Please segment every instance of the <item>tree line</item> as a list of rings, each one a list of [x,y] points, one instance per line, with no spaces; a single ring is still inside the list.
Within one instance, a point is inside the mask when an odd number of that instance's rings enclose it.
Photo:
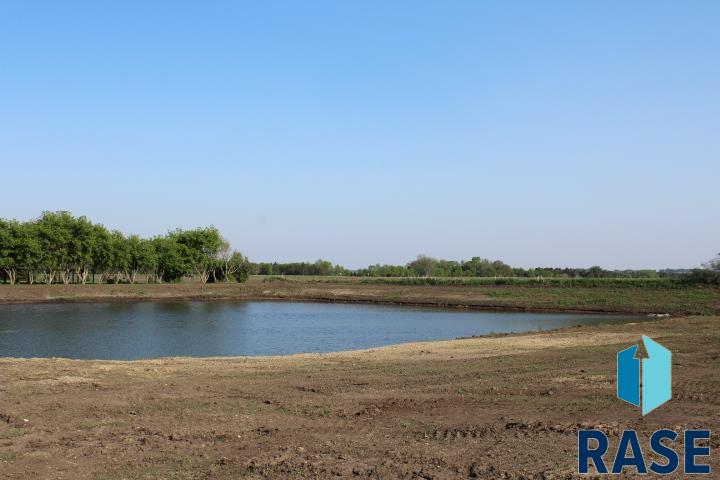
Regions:
[[[174,282],[192,274],[204,282],[233,281],[243,282],[250,274],[269,275],[306,275],[327,276],[340,275],[370,277],[478,277],[572,278],[666,278],[685,279],[694,283],[720,284],[720,256],[706,263],[703,269],[687,270],[607,270],[597,266],[586,268],[515,268],[501,261],[477,257],[461,261],[438,259],[423,254],[403,265],[372,265],[366,268],[352,270],[321,259],[314,262],[293,262],[289,263],[267,262],[252,263],[238,251],[234,250],[214,226],[187,230],[177,229],[164,235],[147,238],[122,233],[65,211],[47,212],[34,220],[25,222],[0,218],[0,274],[6,283],[82,283],[92,282],[135,283],[140,276],[147,282]]]
[[[251,268],[253,274],[262,275],[302,275],[321,276],[344,275],[352,275],[352,271],[339,265],[334,265],[329,261],[320,259],[314,262],[292,262],[288,263],[266,262],[252,263]]]
[[[424,255],[419,255],[413,260],[404,265],[378,264],[354,270],[321,259],[314,262],[297,262],[287,263],[269,262],[251,263],[251,274],[266,275],[293,275],[328,276],[337,275],[371,277],[497,277],[546,278],[657,278],[676,277],[689,271],[683,270],[654,270],[650,269],[634,270],[609,270],[596,266],[585,268],[572,268],[542,267],[525,269],[511,266],[499,260],[491,260],[479,257],[459,261],[438,259]]]
[[[65,211],[51,212],[47,211],[33,221],[21,222],[16,220],[0,219],[0,269],[9,284],[24,282],[31,284],[40,281],[47,284],[58,283],[87,283],[91,278],[93,282],[135,283],[141,275],[146,282],[175,282],[187,275],[195,275],[204,283],[211,281],[244,281],[250,273],[249,261],[239,252],[234,250],[214,226],[187,230],[177,229],[166,234],[147,239],[133,234],[128,236],[117,230],[109,230],[101,224],[94,223],[84,216],[76,217]]]
[[[473,278],[583,279],[665,279],[694,284],[720,284],[720,256],[706,263],[699,269],[640,269],[610,270],[597,266],[582,268],[539,267],[526,269],[511,266],[501,261],[477,257],[461,261],[438,259],[424,255],[418,255],[415,259],[403,265],[379,264],[360,269],[352,270],[325,260],[319,260],[315,262],[276,263],[255,263],[250,265],[251,273],[262,275],[339,275],[381,278]]]
[[[466,261],[459,261],[439,259],[424,255],[418,255],[414,260],[404,265],[374,265],[356,272],[359,276],[383,277],[479,277],[512,276],[514,272],[513,268],[501,261],[497,260],[493,261],[479,257],[474,257]]]

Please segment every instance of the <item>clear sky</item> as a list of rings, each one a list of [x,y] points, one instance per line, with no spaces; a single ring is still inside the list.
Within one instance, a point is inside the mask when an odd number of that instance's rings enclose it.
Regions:
[[[256,1],[168,2],[158,1],[21,1],[0,2],[0,217],[33,218],[43,210],[68,210],[132,234],[155,235],[174,228],[214,224],[252,260],[313,260],[322,257],[354,268],[374,263],[405,263],[419,253],[445,258],[490,257],[518,266],[693,267],[720,251],[720,1],[632,1]]]

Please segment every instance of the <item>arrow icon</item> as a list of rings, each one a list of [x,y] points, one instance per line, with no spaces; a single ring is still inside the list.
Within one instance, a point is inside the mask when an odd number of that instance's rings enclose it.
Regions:
[[[671,399],[671,352],[663,346],[643,334],[641,345],[634,345],[617,353],[617,394],[618,398],[636,406],[641,406],[641,411],[643,416],[660,406]]]

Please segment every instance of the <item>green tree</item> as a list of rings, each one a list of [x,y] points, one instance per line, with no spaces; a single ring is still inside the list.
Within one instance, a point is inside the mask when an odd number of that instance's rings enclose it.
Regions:
[[[333,269],[333,264],[329,261],[321,259],[318,259],[314,264],[312,269],[315,275],[328,275],[332,273]]]
[[[43,274],[45,283],[52,284],[58,273],[63,283],[69,283],[70,277],[70,249],[72,237],[72,226],[74,220],[71,214],[65,211],[51,212],[45,211],[37,221],[37,234],[41,255],[39,260],[40,268]]]
[[[239,252],[232,249],[227,241],[222,239],[221,245],[216,257],[216,269],[213,270],[213,280],[216,281],[220,278],[228,283],[232,278],[237,278],[238,272],[245,271],[249,271],[248,259]],[[244,281],[247,277],[247,274],[242,281]],[[239,276],[243,279],[243,274]]]
[[[416,259],[407,265],[408,269],[413,273],[418,276],[422,276],[426,277],[430,276],[437,265],[438,261],[431,257],[424,255],[418,255]]]
[[[590,278],[600,278],[609,276],[607,271],[606,271],[599,266],[591,266],[587,271],[586,276]]]
[[[143,239],[136,235],[132,235],[126,241],[128,252],[126,267],[126,278],[130,284],[134,284],[139,273],[146,275],[146,283],[148,280],[148,276],[156,270],[158,262],[158,258],[153,244],[151,241]]]
[[[190,262],[190,253],[185,245],[178,243],[175,237],[171,235],[169,236],[161,236],[155,237],[152,241],[157,257],[157,264],[155,274],[155,278],[157,283],[176,281],[192,271],[192,266]]]
[[[128,241],[122,233],[115,230],[110,233],[110,256],[109,269],[107,275],[116,285],[124,278],[129,266],[131,260],[130,255],[130,246]]]
[[[209,227],[205,228],[198,228],[191,230],[176,230],[169,235],[176,240],[178,244],[185,246],[189,255],[189,261],[195,274],[198,275],[202,283],[206,283],[212,271],[217,265],[217,255],[221,248],[223,240],[218,230],[214,227]]]
[[[89,273],[93,265],[94,252],[97,247],[95,234],[96,230],[91,222],[85,216],[68,219],[70,232],[68,251],[68,262],[81,284],[85,284]]]
[[[18,259],[21,240],[19,233],[20,229],[20,225],[17,221],[11,220],[11,221],[0,219],[0,267],[4,272],[11,286],[16,283],[19,260]]]
[[[196,273],[204,283],[211,274],[216,279],[246,278],[253,267],[242,254],[231,249],[229,244],[214,227],[174,231],[165,236],[147,240],[136,236],[126,237],[119,231],[110,232],[102,225],[93,223],[86,217],[76,217],[65,211],[44,211],[37,220],[26,222],[4,219],[0,219],[0,272],[3,278],[13,284],[21,280],[26,272],[28,283],[35,283],[36,273],[42,273],[42,280],[49,284],[59,280],[66,285],[75,279],[80,283],[86,283],[90,273],[100,274],[100,284],[106,279],[118,283],[122,281],[135,282],[138,274],[144,274],[147,282],[151,274],[159,281],[175,281],[192,272]],[[326,270],[328,266],[317,264],[296,264],[302,268]],[[342,270],[342,266],[330,268]]]
[[[236,282],[242,283],[246,281],[249,277],[253,270],[252,265],[247,259],[238,252],[235,253],[241,258],[242,256],[242,260],[238,259],[237,263],[238,267],[231,275],[232,275]]]
[[[28,284],[33,284],[35,280],[35,272],[39,267],[39,263],[41,255],[40,245],[37,235],[37,231],[35,222],[25,222],[23,223],[18,223],[18,234],[19,240],[16,252],[16,258],[18,269],[25,272]]]
[[[93,234],[95,240],[95,244],[92,261],[92,269],[94,273],[98,275],[98,282],[103,283],[104,279],[108,278],[113,267],[114,255],[112,243],[113,239],[110,233],[103,225],[97,224],[93,226],[94,231]]]

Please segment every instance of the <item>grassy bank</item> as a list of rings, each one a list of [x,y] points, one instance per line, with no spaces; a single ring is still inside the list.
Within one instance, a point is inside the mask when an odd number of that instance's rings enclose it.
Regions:
[[[96,301],[168,300],[177,299],[200,300],[217,300],[226,299],[245,300],[254,299],[357,302],[486,309],[502,309],[546,311],[585,311],[631,313],[668,313],[678,315],[701,315],[720,314],[720,288],[701,286],[666,287],[645,285],[573,286],[558,284],[490,285],[446,284],[442,285],[364,282],[360,279],[329,277],[269,278],[253,277],[246,283],[211,284],[183,283],[178,284],[92,285],[0,285],[0,303],[18,303]]]
[[[608,432],[613,451],[621,429],[635,428],[643,439],[658,428],[720,428],[720,342],[719,317],[696,317],[618,325],[575,328],[557,332],[401,345],[367,351],[281,357],[206,359],[166,359],[132,362],[0,359],[0,476],[7,478],[145,479],[304,478],[521,478],[570,478],[575,470],[577,429],[594,426]],[[615,352],[637,341],[645,333],[673,351],[673,400],[643,418],[637,409],[615,398]],[[710,459],[715,469],[720,468],[716,454]]]
[[[574,278],[552,277],[385,277],[289,275],[285,276],[273,275],[258,275],[253,277],[260,281],[269,282],[283,281],[290,282],[364,284],[381,284],[415,286],[429,285],[434,286],[551,286],[574,287],[607,287],[652,288],[683,288],[690,286],[690,282],[681,278],[660,277],[656,278]]]
[[[362,283],[379,284],[412,285],[426,285],[449,286],[457,285],[464,286],[548,286],[589,288],[596,287],[631,288],[683,288],[687,285],[679,280],[668,278],[555,278],[493,277],[472,278],[450,277],[404,277],[400,278],[363,278],[358,281]]]

